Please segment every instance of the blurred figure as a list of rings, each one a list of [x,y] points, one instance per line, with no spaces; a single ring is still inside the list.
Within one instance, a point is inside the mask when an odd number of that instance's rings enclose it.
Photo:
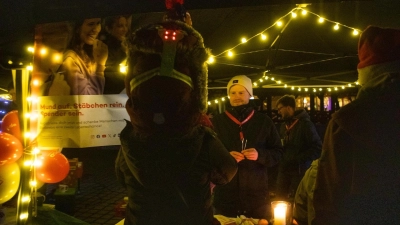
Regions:
[[[317,174],[318,168],[319,159],[312,161],[310,168],[305,172],[303,177],[298,186],[294,199],[293,219],[297,222],[298,225],[311,225],[313,220],[315,216],[315,213],[313,205],[313,198],[315,186],[315,182]]]
[[[129,98],[125,105],[131,121],[127,121],[126,127],[121,131],[121,147],[116,162],[116,172],[118,179],[127,189],[129,201],[126,210],[125,225],[144,225],[185,224],[201,225],[212,224],[213,216],[211,197],[211,182],[217,186],[228,183],[237,171],[237,165],[234,159],[228,152],[212,130],[207,125],[202,125],[207,106],[207,66],[206,61],[210,55],[209,50],[204,47],[203,39],[199,33],[191,27],[181,21],[167,21],[162,23],[152,24],[136,30],[128,40],[129,49],[128,72],[126,82],[126,91]]]
[[[86,19],[81,22],[76,23],[73,29],[71,38],[65,52],[64,53],[63,62],[58,71],[58,72],[63,74],[70,88],[70,95],[96,95],[103,94],[105,82],[104,73],[108,52],[107,45],[97,39],[97,37],[101,29],[101,18],[92,18],[90,19]]]
[[[247,76],[243,75],[233,77],[228,83],[227,88],[227,93],[229,97],[230,105],[224,113],[213,116],[212,121],[216,133],[231,155],[235,158],[238,165],[238,171],[232,181],[226,185],[214,187],[214,203],[215,213],[230,217],[245,216],[260,219],[259,224],[268,224],[271,215],[271,211],[268,184],[268,168],[277,164],[281,158],[282,154],[282,148],[279,135],[273,122],[268,116],[255,110],[253,103],[249,101],[253,93],[252,82]]]
[[[125,16],[116,16],[114,17],[108,17],[104,19],[103,26],[105,29],[105,33],[102,37],[102,41],[108,46],[108,56],[106,64],[106,68],[104,72],[105,77],[105,81],[104,94],[119,94],[125,88],[124,84],[125,74],[120,71],[120,65],[125,66],[127,54],[126,53],[127,50],[124,42],[126,38],[126,35],[129,29],[128,26],[128,18]]]
[[[361,86],[356,99],[333,114],[326,131],[316,181],[314,195],[315,219],[312,224],[336,225],[341,224],[361,225],[370,224],[397,224],[400,220],[400,65],[400,30],[373,26],[369,26],[361,34],[358,46],[359,63],[358,67],[358,81]]]
[[[308,113],[303,109],[296,109],[295,97],[291,95],[285,95],[279,99],[276,104],[278,111],[284,121],[281,126],[280,131],[280,135],[284,149],[283,157],[279,164],[277,180],[277,200],[291,201],[293,198],[300,181],[304,175],[305,171],[310,167],[312,161],[320,157],[322,145],[321,140],[316,130],[315,126],[312,122]]]

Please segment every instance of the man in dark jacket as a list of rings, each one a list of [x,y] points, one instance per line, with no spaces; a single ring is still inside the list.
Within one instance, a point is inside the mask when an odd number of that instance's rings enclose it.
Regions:
[[[312,161],[319,158],[322,146],[321,140],[317,132],[314,124],[310,120],[308,113],[303,109],[296,110],[295,100],[294,96],[286,95],[277,100],[278,113],[282,115],[282,119],[285,121],[281,126],[280,133],[284,149],[283,157],[280,163],[277,180],[277,197],[281,200],[287,200],[292,198],[305,172],[310,166]]]
[[[230,217],[236,217],[242,215],[259,219],[265,219],[258,222],[263,225],[270,216],[270,202],[269,197],[267,168],[277,164],[281,157],[282,153],[282,147],[280,142],[279,135],[271,119],[266,115],[256,111],[249,100],[253,93],[251,80],[243,75],[232,77],[227,86],[227,91],[230,103],[230,107],[223,113],[215,116],[212,120],[215,130],[218,136],[230,153],[236,160],[238,164],[238,172],[229,184],[215,187],[214,206],[217,214],[219,214]]]
[[[361,86],[356,100],[343,107],[333,115],[327,127],[315,185],[314,197],[315,219],[312,224],[334,225],[349,224],[354,225],[377,224],[398,224],[400,220],[400,30],[370,26],[361,35],[358,47],[359,62],[358,67],[358,81]]]

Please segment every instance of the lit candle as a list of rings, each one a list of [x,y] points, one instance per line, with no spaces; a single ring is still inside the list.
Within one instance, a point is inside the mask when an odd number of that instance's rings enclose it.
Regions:
[[[274,225],[286,225],[286,218],[287,204],[285,203],[278,203],[274,209]]]

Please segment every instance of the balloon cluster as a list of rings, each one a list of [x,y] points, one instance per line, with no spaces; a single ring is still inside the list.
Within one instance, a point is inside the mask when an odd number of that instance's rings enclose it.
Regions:
[[[21,174],[20,170],[19,161],[24,152],[23,141],[20,129],[20,125],[18,117],[18,111],[14,110],[5,115],[2,119],[0,137],[0,205],[8,201],[17,193],[20,183],[20,178]],[[42,182],[47,183],[57,183],[64,179],[67,175],[70,169],[68,159],[62,154],[56,151],[48,154],[44,154],[38,157],[42,162],[35,164],[37,173],[37,179]]]

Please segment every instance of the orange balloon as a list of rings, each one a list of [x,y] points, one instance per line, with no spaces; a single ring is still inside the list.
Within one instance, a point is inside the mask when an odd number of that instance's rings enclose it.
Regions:
[[[8,133],[0,132],[0,166],[12,163],[16,161],[22,156],[23,152],[23,147],[20,141],[14,136]]]
[[[64,155],[59,152],[52,152],[54,153],[46,154],[42,155],[37,158],[42,161],[42,165],[36,167],[37,174],[36,178],[40,181],[41,181],[45,183],[57,183],[61,181],[68,175],[70,167],[68,160]]]
[[[21,143],[23,143],[23,141],[20,129],[20,125],[18,116],[18,112],[17,110],[13,110],[9,112],[3,117],[2,122],[1,128],[2,132],[8,133],[13,135],[20,140]]]

